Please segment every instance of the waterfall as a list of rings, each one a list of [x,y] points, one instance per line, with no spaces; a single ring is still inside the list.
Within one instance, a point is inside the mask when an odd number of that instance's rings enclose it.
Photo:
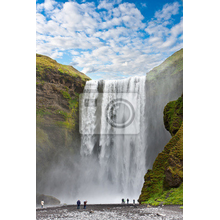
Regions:
[[[81,144],[80,153],[81,161],[79,166],[81,171],[78,177],[78,195],[86,199],[92,203],[101,203],[120,202],[122,198],[129,198],[131,201],[138,198],[143,184],[145,174],[147,170],[146,163],[147,142],[146,140],[147,118],[145,112],[146,104],[146,77],[133,77],[128,79],[118,80],[92,80],[87,82],[84,89],[84,93],[80,97],[80,122]]]

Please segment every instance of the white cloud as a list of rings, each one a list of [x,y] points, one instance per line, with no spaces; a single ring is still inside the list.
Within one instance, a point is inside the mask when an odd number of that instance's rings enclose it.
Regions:
[[[60,51],[56,50],[51,54],[51,58],[55,59],[58,58],[62,57],[63,56],[63,52],[58,52]]]
[[[114,7],[115,4],[117,4],[121,3],[121,0],[110,0],[112,1],[108,0],[101,0],[97,8],[99,9],[103,9],[110,10]]]
[[[171,17],[177,14],[179,10],[180,6],[178,2],[175,2],[171,4],[165,4],[163,8],[155,13],[155,17],[150,21],[145,29],[146,33],[148,33],[150,36],[148,41],[152,46],[158,50],[171,50],[176,44],[180,44],[177,42],[182,41],[182,40],[179,35],[181,35],[183,31],[183,22],[182,18],[181,21],[175,25],[171,26],[173,27],[171,28],[168,27],[172,25],[172,21]]]
[[[88,73],[92,73],[96,72],[96,69],[94,67],[90,66],[91,67],[87,67],[83,68],[82,72],[86,74]]]
[[[69,52],[74,56],[76,56],[80,54],[78,51],[72,50]]]
[[[153,37],[149,38],[149,43],[161,42],[163,40],[159,37]]]
[[[121,0],[107,1],[108,0],[100,1],[97,7],[94,2],[86,2],[81,4],[71,1],[59,4],[52,0],[48,0],[41,4],[37,4],[36,28],[37,32],[36,38],[37,42],[37,53],[44,54],[54,58],[61,58],[66,51],[73,56],[72,65],[83,68],[82,72],[87,73],[94,73],[101,78],[122,78],[134,75],[143,75],[161,62],[164,58],[163,52],[169,50],[171,51],[182,46],[182,28],[183,24],[182,20],[177,25],[172,25],[170,19],[172,16],[178,13],[180,7],[179,3],[167,4],[159,11],[155,13],[155,17],[147,23],[143,23],[144,17],[134,4],[128,3],[121,3]],[[45,9],[45,15],[39,13]]]
[[[181,34],[182,34],[183,30],[183,20],[181,19],[180,23],[179,23],[171,28],[171,31],[170,31],[172,35],[176,37],[177,36]]]
[[[47,11],[48,12],[49,12],[54,9],[55,5],[57,5],[57,2],[54,0],[45,0],[44,3],[39,4],[38,3],[36,7],[37,11],[37,12],[41,12],[43,10]]]
[[[57,1],[51,0],[45,0],[44,5],[45,10],[50,11],[48,10],[53,10],[54,9],[54,5],[58,4],[55,2]]]
[[[155,13],[155,17],[159,20],[164,19],[164,20],[168,20],[170,19],[172,15],[174,15],[178,14],[179,9],[180,5],[178,2],[174,2],[173,4],[168,4],[170,3],[165,4],[162,10],[160,10]]]
[[[163,48],[167,48],[172,46],[176,43],[178,39],[182,41],[183,24],[183,20],[181,19],[180,23],[177,24],[170,29],[166,41],[163,42],[160,47]],[[180,35],[182,36],[179,36]]]
[[[141,3],[142,8],[143,7],[147,7],[147,4],[145,3]]]

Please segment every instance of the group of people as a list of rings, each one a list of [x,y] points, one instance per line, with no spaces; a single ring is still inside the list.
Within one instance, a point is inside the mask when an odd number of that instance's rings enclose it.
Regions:
[[[80,209],[81,202],[79,199],[77,202],[77,209]],[[44,206],[44,202],[42,198],[41,204],[41,208],[45,207]],[[86,209],[87,202],[85,199],[84,204],[84,209]],[[125,204],[125,200],[123,198],[122,200],[122,204]],[[129,199],[127,199],[127,204],[129,204]],[[133,203],[135,203],[135,200],[133,200]]]
[[[77,202],[77,209],[80,209],[81,202],[79,199]],[[41,208],[45,207],[44,206],[44,202],[42,198],[41,203]],[[87,201],[84,201],[84,209],[86,209],[86,207]]]
[[[125,204],[125,201],[123,197],[122,200],[122,204]],[[127,204],[129,204],[129,199],[127,197]],[[135,200],[133,200],[134,205],[135,204]]]
[[[80,209],[81,201],[79,199],[77,202],[77,209]],[[84,201],[84,209],[86,209],[86,207],[87,201]]]

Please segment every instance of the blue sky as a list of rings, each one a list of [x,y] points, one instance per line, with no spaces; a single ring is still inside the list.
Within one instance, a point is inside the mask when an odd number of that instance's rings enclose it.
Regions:
[[[36,32],[37,30],[36,39],[37,43],[36,47],[37,53],[47,55],[61,63],[71,65],[86,74],[93,79],[119,79],[134,76],[140,76],[144,75],[154,67],[158,65],[172,54],[183,47],[183,2],[178,0],[159,0],[155,1],[151,0],[136,1],[132,0],[110,0],[87,1],[83,0],[73,1],[37,0],[36,3]]]

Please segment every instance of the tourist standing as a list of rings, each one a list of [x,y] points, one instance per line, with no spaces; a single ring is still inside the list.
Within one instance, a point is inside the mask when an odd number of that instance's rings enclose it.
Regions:
[[[44,202],[42,198],[41,203],[41,208],[45,207],[44,206]]]
[[[77,209],[80,209],[80,205],[81,203],[79,199],[77,202]]]
[[[84,209],[86,209],[86,207],[87,201],[84,201]]]

